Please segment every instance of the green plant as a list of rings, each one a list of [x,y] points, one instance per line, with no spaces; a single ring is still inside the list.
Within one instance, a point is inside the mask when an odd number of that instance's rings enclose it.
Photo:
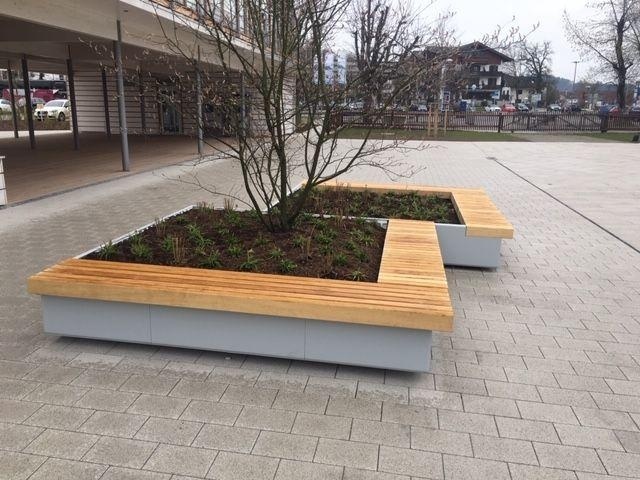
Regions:
[[[173,256],[174,264],[181,264],[185,261],[187,254],[187,249],[185,243],[186,243],[183,237],[172,237],[171,242],[171,251]]]
[[[300,235],[296,235],[292,240],[292,245],[295,247],[299,248],[303,248],[306,243],[306,239],[304,236]]]
[[[363,281],[367,278],[366,274],[358,269],[357,269],[353,271],[347,276],[352,280],[357,281]]]
[[[237,258],[241,256],[243,250],[241,245],[237,243],[233,243],[227,247],[227,253],[231,256]]]
[[[366,252],[361,249],[358,249],[353,252],[357,259],[361,262],[366,262],[368,257],[367,256]]]
[[[262,247],[266,245],[269,241],[269,239],[261,232],[259,232],[256,237],[254,241],[254,245],[257,247]]]
[[[296,269],[297,265],[292,261],[288,259],[282,259],[279,264],[279,269],[281,273],[290,273]]]
[[[249,249],[247,252],[246,260],[239,265],[239,269],[245,271],[255,271],[260,263],[259,259],[255,257],[253,249]]]
[[[208,268],[219,268],[222,264],[220,258],[220,252],[217,250],[213,250],[201,263],[202,266]]]
[[[98,257],[103,260],[108,260],[114,257],[118,251],[118,247],[111,242],[113,241],[109,241],[103,245],[98,252]]]
[[[196,245],[197,249],[204,250],[211,245],[212,241],[204,236],[198,226],[194,224],[187,225],[187,230],[189,238]]]
[[[168,253],[172,251],[173,247],[173,239],[172,237],[167,235],[163,239],[161,243],[161,249]]]
[[[158,218],[156,218],[154,224],[156,233],[158,237],[164,237],[166,233],[166,229],[167,225],[164,221]]]
[[[275,260],[279,260],[283,258],[284,257],[284,253],[283,252],[279,247],[275,246],[268,253],[268,257]]]
[[[233,211],[235,207],[235,205],[234,200],[230,197],[224,197],[223,200],[223,209],[226,211]]]
[[[130,250],[131,254],[139,261],[149,261],[152,256],[152,251],[149,245],[145,242],[139,234],[137,234],[131,237]]]
[[[336,254],[333,260],[333,264],[340,267],[345,266],[347,265],[348,261],[347,257],[346,255],[342,253],[337,253],[339,254]]]

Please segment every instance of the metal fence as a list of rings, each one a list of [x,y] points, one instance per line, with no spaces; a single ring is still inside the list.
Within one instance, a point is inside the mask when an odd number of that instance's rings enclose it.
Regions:
[[[390,111],[383,114],[369,114],[357,111],[346,111],[337,115],[336,124],[357,128],[379,128],[417,130],[426,130],[437,125],[437,129],[482,131],[501,132],[605,132],[610,130],[629,131],[640,131],[640,115],[601,115],[596,113],[570,112],[565,113],[557,112],[491,113],[461,112],[416,112]]]

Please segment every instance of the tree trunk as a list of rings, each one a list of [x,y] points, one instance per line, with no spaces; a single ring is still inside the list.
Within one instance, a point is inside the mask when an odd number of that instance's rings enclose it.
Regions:
[[[622,109],[626,106],[626,72],[619,72],[618,76],[617,93],[618,106]]]

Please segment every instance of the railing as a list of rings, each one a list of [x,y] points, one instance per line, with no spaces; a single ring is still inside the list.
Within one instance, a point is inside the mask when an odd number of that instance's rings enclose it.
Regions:
[[[490,113],[462,112],[418,112],[390,111],[380,114],[357,111],[344,111],[336,116],[334,122],[336,126],[342,125],[357,128],[384,128],[414,130],[427,130],[429,125],[444,128],[452,130],[463,130],[509,132],[605,132],[611,130],[640,131],[640,115],[602,115],[595,113],[571,112],[564,113],[556,112]]]

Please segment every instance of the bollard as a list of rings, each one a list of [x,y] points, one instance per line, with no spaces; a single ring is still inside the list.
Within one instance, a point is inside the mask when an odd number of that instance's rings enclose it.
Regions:
[[[5,158],[4,156],[0,156],[0,207],[5,206],[7,203],[6,187],[4,178],[3,159]]]

